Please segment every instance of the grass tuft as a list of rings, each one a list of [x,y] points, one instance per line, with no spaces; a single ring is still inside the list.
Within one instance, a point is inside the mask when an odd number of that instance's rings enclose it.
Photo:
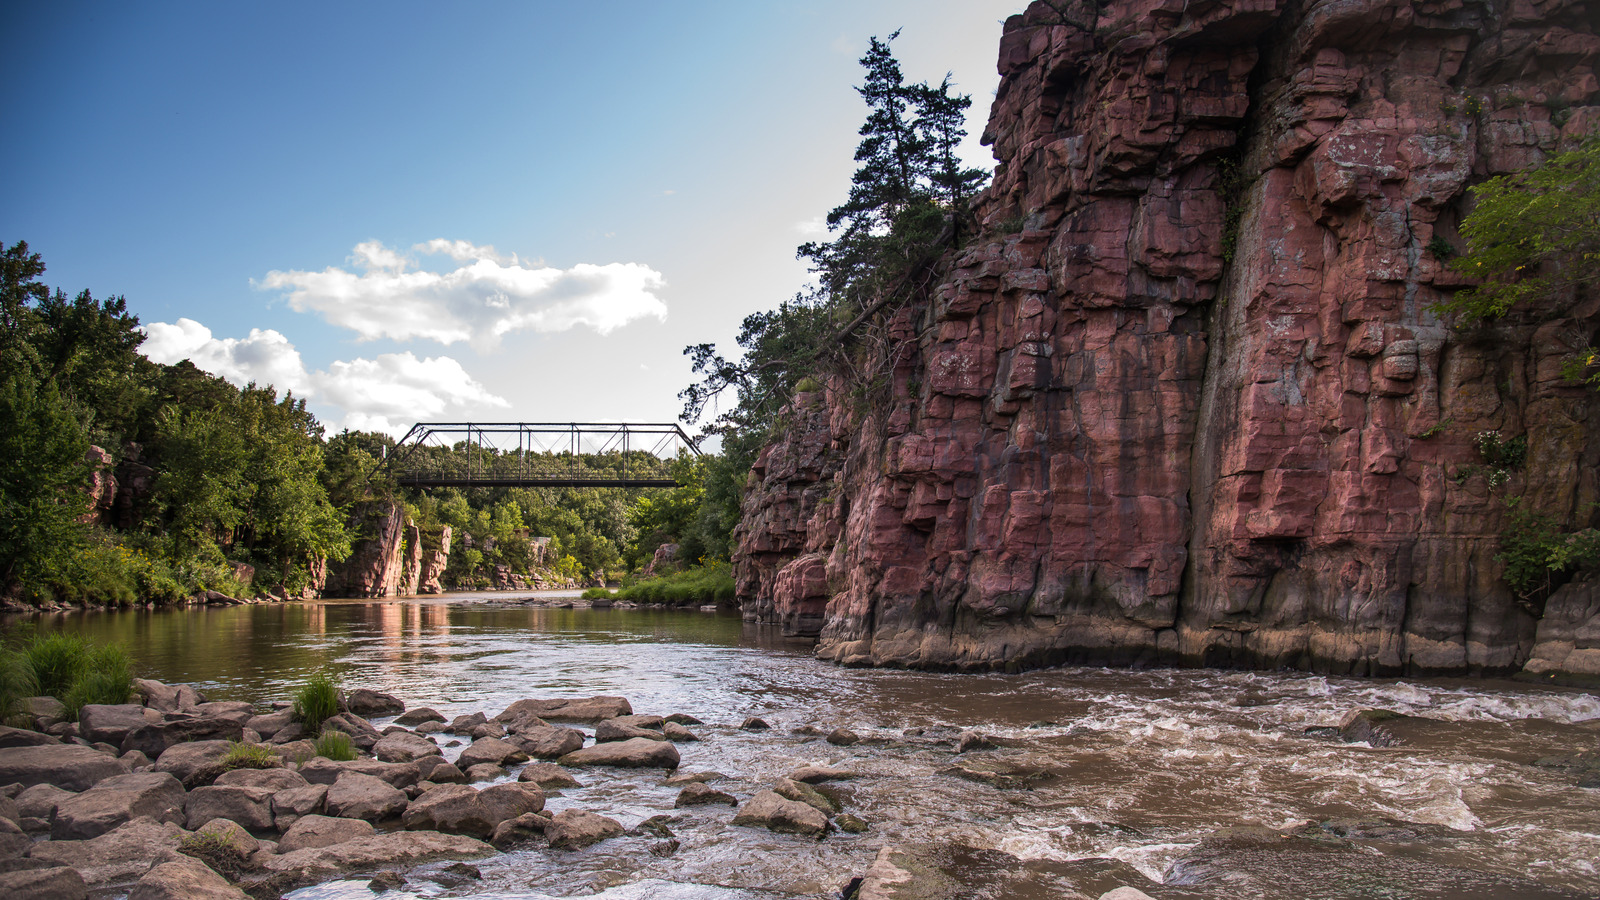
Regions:
[[[357,758],[354,743],[348,734],[334,730],[329,730],[321,733],[314,743],[314,751],[316,756],[320,756],[333,761],[350,761]]]
[[[338,714],[338,690],[336,681],[329,674],[320,672],[311,676],[297,692],[293,700],[293,714],[296,720],[303,724],[308,731],[319,730],[325,720]]]
[[[218,759],[218,766],[225,771],[237,769],[262,769],[281,768],[283,764],[279,755],[266,745],[234,742],[223,756]]]

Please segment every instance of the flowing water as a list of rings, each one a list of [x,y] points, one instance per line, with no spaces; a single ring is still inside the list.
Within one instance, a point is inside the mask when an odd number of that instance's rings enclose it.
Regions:
[[[1158,898],[1260,897],[1505,898],[1600,896],[1600,790],[1577,788],[1571,770],[1531,765],[1537,759],[1594,750],[1600,737],[1600,699],[1590,693],[1472,680],[1354,680],[1295,673],[1067,668],[1012,675],[965,675],[837,668],[814,661],[807,647],[724,613],[567,609],[526,605],[527,595],[458,595],[384,602],[332,602],[40,617],[39,625],[125,642],[149,677],[197,684],[214,699],[282,700],[313,669],[332,668],[347,686],[367,686],[452,716],[481,710],[492,715],[522,696],[623,695],[639,713],[695,715],[702,742],[679,744],[684,772],[713,770],[728,776],[712,785],[744,799],[801,765],[826,764],[858,773],[856,780],[832,783],[845,809],[872,824],[864,835],[833,833],[821,841],[729,825],[729,807],[672,808],[677,792],[654,770],[578,770],[583,786],[551,797],[548,808],[582,807],[632,825],[657,814],[675,815],[676,853],[657,857],[660,838],[645,834],[618,837],[582,851],[523,850],[481,861],[482,880],[446,885],[415,875],[401,897],[533,898],[594,895],[613,900],[833,897],[888,844],[917,851],[951,897],[1088,898],[1130,884]],[[1350,744],[1306,729],[1336,724],[1350,710],[1375,707],[1429,717],[1447,724],[1395,748]],[[1323,841],[1285,840],[1283,849],[1248,841],[1219,858],[1199,843],[1220,829],[1254,825],[1278,829],[1348,819]],[[362,879],[301,889],[296,900],[373,897]],[[845,748],[795,730],[849,728],[865,740]],[[956,754],[955,737],[968,730],[989,736],[998,747]],[[736,727],[747,716],[761,716],[772,730],[750,733]]]

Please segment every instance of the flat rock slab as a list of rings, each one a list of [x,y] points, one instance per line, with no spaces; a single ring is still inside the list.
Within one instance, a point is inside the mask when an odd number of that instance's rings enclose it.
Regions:
[[[100,782],[88,790],[68,797],[58,802],[51,828],[51,838],[58,840],[86,840],[102,835],[140,816],[148,816],[159,821],[181,823],[184,819],[185,792],[180,782],[168,772],[143,772],[113,777]]]
[[[187,832],[173,824],[157,822],[148,818],[139,818],[97,838],[81,841],[48,841],[35,844],[29,854],[31,858],[76,869],[90,887],[133,882],[157,863],[176,858],[178,843]]]
[[[128,733],[148,725],[162,723],[162,715],[154,710],[149,710],[138,704],[124,704],[112,705],[90,704],[82,707],[79,714],[79,735],[90,741],[120,745]]]
[[[432,740],[422,735],[407,731],[399,731],[386,735],[373,746],[373,753],[379,760],[387,762],[412,762],[418,759],[439,755],[439,748]]]
[[[355,772],[380,778],[394,787],[403,789],[417,783],[421,780],[419,767],[413,762],[385,762],[372,760],[332,761],[322,758],[315,758],[306,762],[298,771],[309,783],[332,785],[344,772]]]
[[[216,778],[213,784],[219,786],[235,786],[264,787],[279,791],[306,787],[308,783],[298,772],[280,768],[268,769],[237,769],[226,772]]]
[[[85,746],[53,744],[49,745],[14,747],[0,749],[0,784],[20,783],[26,787],[46,783],[69,791],[85,791],[102,780],[130,773],[130,766],[117,758]]]
[[[589,698],[575,699],[553,698],[549,699],[531,698],[517,701],[495,717],[496,721],[511,727],[515,722],[532,717],[547,721],[593,723],[624,716],[633,715],[631,705],[625,698],[612,696],[598,696]]]
[[[269,788],[232,785],[228,786],[201,786],[190,792],[184,801],[188,828],[195,829],[215,818],[222,818],[235,822],[250,831],[265,831],[274,828],[273,799],[276,792]]]
[[[518,776],[518,781],[536,784],[543,788],[581,787],[582,783],[557,764],[539,762],[541,763],[531,763],[522,769]]]
[[[669,741],[635,738],[629,740],[599,744],[566,754],[558,760],[563,766],[580,766],[603,765],[623,767],[656,767],[668,769],[676,769],[681,760],[678,751]]]
[[[406,809],[408,801],[405,793],[379,778],[357,772],[345,772],[328,789],[325,801],[326,811],[332,816],[379,822],[400,816]]]
[[[12,870],[0,873],[0,896],[31,900],[84,900],[87,896],[87,886],[82,876],[74,869],[64,866]]]
[[[601,743],[621,741],[638,738],[657,741],[666,740],[666,736],[662,731],[618,722],[614,720],[600,722],[595,728],[595,743]]]
[[[164,751],[156,760],[156,770],[171,773],[190,789],[210,783],[223,772],[217,762],[230,748],[230,742],[223,740],[207,740],[175,745]]]
[[[143,876],[128,895],[128,900],[249,900],[249,896],[197,859],[183,857],[156,866]]]
[[[828,830],[828,821],[825,814],[804,803],[786,799],[770,789],[759,792],[741,807],[733,820],[733,824],[763,827],[775,832],[820,836]]]
[[[61,742],[57,738],[39,732],[7,726],[0,726],[0,749],[29,746],[61,746]]]
[[[381,834],[347,841],[325,847],[301,849],[265,860],[264,867],[267,871],[282,874],[302,883],[320,881],[344,871],[366,871],[385,866],[403,865],[408,866],[444,859],[464,859],[492,855],[495,849],[484,842],[465,836],[422,831]]]
[[[307,815],[298,819],[284,832],[277,849],[279,854],[291,853],[300,850],[325,847],[375,835],[375,828],[367,821],[318,815]]]

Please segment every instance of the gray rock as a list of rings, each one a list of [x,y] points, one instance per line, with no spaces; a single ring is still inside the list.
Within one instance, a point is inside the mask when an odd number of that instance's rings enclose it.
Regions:
[[[403,789],[422,780],[417,763],[385,762],[373,760],[333,761],[315,757],[302,765],[298,771],[310,783],[333,784],[343,772],[355,772],[380,778],[396,788]]]
[[[346,707],[350,712],[363,717],[378,717],[403,713],[405,709],[404,702],[392,695],[363,688],[359,688],[349,692],[345,699]]]
[[[279,854],[291,853],[303,849],[324,847],[356,839],[373,836],[376,832],[371,823],[358,819],[330,817],[319,815],[308,815],[300,818],[286,830],[278,844]]]
[[[582,748],[585,742],[585,737],[583,733],[574,729],[556,726],[544,726],[525,729],[508,738],[531,757],[541,759],[555,759]]]
[[[275,827],[272,803],[275,792],[268,788],[235,785],[221,786],[199,786],[188,793],[185,803],[187,826],[192,830],[215,818],[224,818],[235,822],[251,831],[266,831]]]
[[[249,900],[249,896],[197,859],[184,857],[156,865],[140,879],[128,896],[128,900]]]
[[[805,803],[826,815],[831,815],[839,811],[838,805],[809,784],[788,779],[780,779],[773,785],[772,790],[786,799]]]
[[[577,809],[568,809],[555,813],[545,833],[551,848],[572,850],[581,848],[624,833],[621,824],[614,819]]]
[[[533,783],[543,788],[583,787],[579,781],[558,765],[544,762],[530,764],[522,769],[518,777],[519,782]]]
[[[482,801],[477,790],[466,785],[441,785],[427,791],[411,803],[403,817],[405,827],[412,830],[428,830],[486,838],[491,836],[500,820],[493,818],[493,813]]]
[[[381,779],[356,772],[346,772],[340,776],[328,790],[325,801],[325,809],[330,816],[360,819],[376,822],[398,817],[406,810],[408,799],[404,793]]]
[[[442,723],[446,721],[444,716],[431,708],[423,707],[406,711],[395,719],[395,724],[406,726],[416,726],[427,722]]]
[[[614,721],[603,721],[595,726],[595,743],[604,743],[622,741],[638,738],[649,740],[663,741],[667,739],[664,733],[660,731],[624,724],[619,724]]]
[[[131,767],[116,758],[84,746],[52,744],[48,745],[13,747],[0,752],[0,784],[20,783],[26,786],[47,784],[73,791],[82,791],[107,778],[128,774]]]
[[[825,833],[828,827],[827,816],[805,803],[787,799],[770,790],[763,790],[741,806],[733,820],[733,824],[763,827],[775,832],[819,836]]]
[[[466,836],[425,832],[405,832],[373,835],[318,848],[308,848],[280,854],[265,862],[266,871],[280,874],[296,881],[313,882],[325,880],[342,871],[367,871],[390,866],[411,866],[441,859],[473,858],[491,855],[494,851],[490,845]]]
[[[262,843],[237,823],[227,819],[217,818],[207,822],[195,831],[195,835],[204,835],[232,847],[243,857],[249,857],[262,849]]]
[[[733,795],[713,789],[702,783],[692,783],[683,788],[676,800],[674,807],[679,808],[701,805],[723,804],[731,806],[738,806],[738,801]]]
[[[517,845],[544,841],[551,819],[539,813],[529,812],[515,818],[503,821],[497,825],[490,841],[493,846],[503,851],[508,850]]]
[[[54,840],[87,840],[108,832],[140,816],[148,816],[158,821],[180,823],[184,821],[185,792],[180,782],[168,772],[148,772],[129,774],[106,779],[86,791],[61,799],[57,804],[50,835]]]
[[[244,741],[245,729],[242,723],[227,717],[206,715],[170,714],[166,720],[146,725],[128,732],[119,745],[122,752],[139,751],[152,758],[159,758],[168,749],[180,744],[203,741]]]
[[[156,759],[156,771],[170,772],[189,789],[209,784],[224,772],[217,763],[227,753],[231,745],[227,740],[207,740],[174,745],[163,752]]]
[[[695,742],[700,740],[698,736],[682,725],[672,722],[667,722],[663,729],[666,739],[675,742]]]
[[[231,785],[266,788],[276,791],[288,790],[306,787],[308,783],[298,772],[280,768],[271,769],[237,769],[226,772],[216,778],[214,784],[218,786],[226,786]]]
[[[789,778],[795,781],[810,784],[816,784],[829,781],[850,780],[857,777],[854,773],[836,768],[821,766],[805,766],[791,772]]]
[[[74,792],[67,791],[50,784],[39,784],[28,788],[19,793],[15,800],[19,815],[23,818],[53,819],[60,802],[77,796]]]
[[[623,767],[657,767],[675,770],[681,760],[677,749],[668,741],[637,738],[624,741],[599,744],[566,754],[558,760],[564,766],[605,765]]]
[[[380,760],[390,762],[407,762],[438,755],[440,750],[433,741],[423,736],[403,730],[391,734],[387,734],[374,745],[373,753]]]
[[[494,719],[513,731],[522,730],[517,724],[532,719],[539,719],[545,722],[566,722],[593,723],[632,714],[632,707],[625,698],[611,696],[598,696],[584,699],[541,699],[533,698],[516,701]]]
[[[0,872],[0,896],[30,900],[87,900],[87,886],[82,876],[74,869],[64,866],[14,869],[10,871]]]
[[[491,763],[480,763],[468,767],[465,773],[466,782],[473,783],[488,781],[493,781],[507,775],[509,771],[505,768]]]
[[[56,738],[50,735],[34,731],[4,726],[0,726],[0,749],[28,746],[60,746],[61,742]]]
[[[461,752],[456,761],[458,767],[470,770],[472,766],[486,763],[501,766],[526,761],[530,756],[517,746],[497,738],[487,737],[475,741]]]
[[[113,705],[89,704],[82,707],[78,716],[79,735],[91,742],[103,742],[119,746],[128,733],[151,724],[159,724],[162,720],[161,714],[137,704],[123,704]]]
[[[275,827],[280,831],[287,829],[304,816],[319,814],[324,811],[328,785],[316,784],[303,787],[277,790],[272,799],[272,809]]]
[[[495,824],[527,814],[543,811],[546,796],[538,786],[526,783],[509,782],[487,786],[478,792],[479,801],[483,804],[491,821]]]
[[[458,716],[453,719],[446,730],[458,734],[469,734],[473,729],[488,722],[487,716],[480,711],[469,715]]]
[[[91,887],[132,882],[145,873],[154,865],[177,857],[177,845],[186,832],[177,826],[169,823],[158,823],[148,818],[139,818],[105,834],[89,840],[47,841],[35,844],[30,853],[31,857],[55,865],[72,866]]]
[[[295,722],[292,710],[280,710],[264,715],[260,715],[253,717],[244,723],[244,727],[256,732],[264,739],[272,738],[282,730]]]
[[[333,730],[347,734],[358,749],[369,752],[383,736],[365,718],[351,714],[343,713],[324,720],[322,727],[324,731]]]

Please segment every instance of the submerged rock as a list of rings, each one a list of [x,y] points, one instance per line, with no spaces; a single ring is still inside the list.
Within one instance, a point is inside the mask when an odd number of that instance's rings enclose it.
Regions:
[[[690,783],[681,790],[674,804],[675,808],[681,808],[691,806],[714,804],[724,804],[730,806],[738,806],[738,800],[733,795],[713,789],[703,783]]]
[[[520,730],[518,724],[533,718],[548,722],[575,722],[591,724],[632,714],[632,707],[625,698],[610,696],[596,696],[582,699],[546,699],[530,698],[517,701],[496,717],[496,721],[504,725],[510,730]]]
[[[677,749],[668,741],[635,738],[623,741],[599,744],[566,754],[558,760],[561,765],[568,766],[603,765],[625,767],[655,767],[675,769],[681,760]]]
[[[733,825],[740,825],[764,827],[775,832],[821,836],[829,829],[826,815],[805,803],[787,799],[770,790],[762,790],[740,807],[733,821]]]
[[[576,809],[566,809],[555,814],[546,829],[546,836],[551,847],[557,849],[579,849],[622,834],[623,829],[620,823],[611,818]]]

